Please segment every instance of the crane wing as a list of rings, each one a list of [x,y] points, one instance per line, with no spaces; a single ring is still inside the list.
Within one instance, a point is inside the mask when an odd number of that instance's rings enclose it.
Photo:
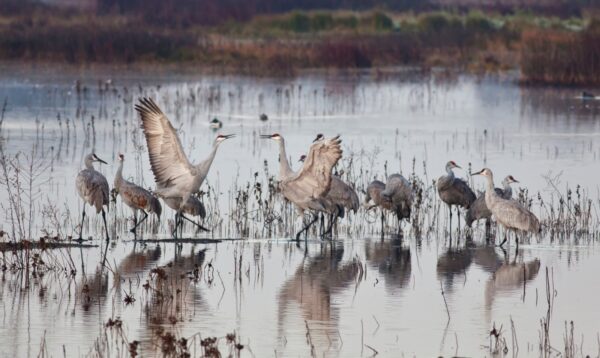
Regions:
[[[193,179],[192,173],[193,167],[186,156],[176,131],[165,114],[161,110],[151,98],[143,98],[134,106],[140,115],[143,130],[146,138],[151,167],[158,187],[179,186],[176,184],[190,183]]]
[[[331,184],[333,168],[342,155],[341,145],[341,139],[337,136],[334,138],[323,140],[313,144],[310,149],[303,166],[297,174],[289,179],[285,180],[285,185],[297,188],[314,198],[319,198],[329,191]]]

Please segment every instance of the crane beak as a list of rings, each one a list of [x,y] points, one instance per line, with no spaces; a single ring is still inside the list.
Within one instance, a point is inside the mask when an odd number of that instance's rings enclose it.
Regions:
[[[272,137],[272,135],[260,135],[260,138],[263,139],[271,139]]]
[[[102,164],[106,164],[108,163],[96,156],[95,158],[97,162],[104,163]]]
[[[235,137],[236,135],[234,134],[230,134],[228,135],[223,135],[224,139],[236,138]]]
[[[480,175],[482,174],[484,170],[483,169],[477,172],[471,173],[470,174],[471,176]]]

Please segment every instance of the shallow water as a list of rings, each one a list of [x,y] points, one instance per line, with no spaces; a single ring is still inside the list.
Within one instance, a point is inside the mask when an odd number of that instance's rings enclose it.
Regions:
[[[78,356],[94,353],[93,343],[102,336],[109,318],[121,317],[127,341],[140,340],[143,355],[157,355],[156,328],[162,326],[183,338],[194,335],[223,337],[235,330],[244,346],[242,356],[311,356],[332,356],[371,356],[376,349],[380,356],[490,355],[489,330],[501,326],[511,355],[518,353],[510,335],[512,317],[520,356],[538,355],[540,320],[547,316],[547,273],[553,302],[550,333],[553,348],[564,350],[565,321],[574,321],[576,346],[585,354],[599,355],[600,309],[596,303],[600,284],[600,251],[594,238],[555,240],[549,237],[525,242],[516,256],[512,246],[504,250],[483,244],[480,226],[472,242],[461,235],[457,246],[440,231],[417,238],[410,232],[402,242],[387,235],[381,242],[376,216],[362,213],[345,222],[335,243],[324,243],[313,237],[298,246],[288,240],[290,229],[269,236],[259,221],[252,221],[251,239],[213,244],[134,243],[124,229],[131,212],[118,201],[108,216],[113,243],[105,250],[98,218],[93,218],[83,229],[100,247],[53,250],[58,262],[73,262],[78,271],[74,279],[56,270],[38,278],[25,290],[23,273],[4,271],[0,285],[0,355],[5,356],[37,356],[43,340],[51,356]],[[356,178],[368,178],[398,171],[407,175],[413,172],[427,184],[442,174],[445,161],[453,159],[466,169],[490,166],[499,178],[512,173],[530,193],[552,201],[552,191],[543,175],[560,175],[559,190],[579,185],[590,194],[596,211],[598,189],[593,173],[597,173],[600,101],[582,101],[574,89],[518,88],[511,78],[477,78],[436,73],[395,72],[388,74],[307,74],[291,79],[263,79],[235,76],[202,76],[183,73],[148,73],[100,70],[79,73],[10,68],[0,77],[0,99],[6,98],[8,105],[2,131],[6,153],[29,152],[35,144],[44,167],[40,171],[33,237],[52,226],[43,213],[47,202],[57,203],[65,235],[75,235],[81,204],[72,185],[85,155],[93,150],[110,164],[99,169],[112,181],[118,152],[126,154],[125,175],[148,188],[153,182],[133,105],[139,96],[154,96],[181,132],[183,145],[193,161],[204,159],[216,134],[207,124],[215,116],[225,123],[220,133],[237,133],[238,137],[222,144],[207,180],[217,196],[211,211],[218,209],[223,222],[214,222],[214,231],[208,237],[240,237],[232,222],[236,191],[255,179],[265,182],[264,160],[270,174],[277,174],[277,145],[258,139],[258,134],[277,132],[284,136],[294,168],[317,132],[342,135],[346,159],[352,157]],[[157,286],[150,270],[168,264],[169,283],[162,287],[176,298],[158,302],[152,293]],[[166,238],[172,212],[166,208],[161,226],[145,227],[144,238]],[[137,300],[129,306],[123,302],[127,291]],[[266,124],[257,119],[261,112],[270,115]],[[2,218],[0,229],[8,231],[8,218]],[[473,185],[481,189],[483,182],[477,178]],[[535,213],[543,217],[542,208],[534,206]],[[152,286],[148,291],[142,286],[148,280]],[[186,236],[196,235],[188,226]],[[359,190],[367,183],[357,182]]]

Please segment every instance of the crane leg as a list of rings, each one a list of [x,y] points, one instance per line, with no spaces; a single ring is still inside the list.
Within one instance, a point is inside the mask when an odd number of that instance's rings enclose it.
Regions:
[[[180,214],[180,217],[190,222],[196,226],[197,226],[198,229],[202,231],[210,232],[210,230],[198,223],[185,216],[182,214]]]
[[[503,246],[507,241],[507,237],[508,233],[505,233],[505,235],[503,241],[497,246],[503,247]]]
[[[102,209],[102,217],[105,229],[106,238],[107,244],[110,240],[107,227],[106,219],[106,215],[104,209]]]
[[[172,237],[175,239],[177,239],[177,231],[181,221],[179,216],[180,216],[179,212],[176,212],[175,217],[175,226],[173,231],[172,232]]]
[[[321,235],[324,235],[325,225],[325,221],[323,213],[321,213],[320,216],[320,231]]]
[[[458,230],[460,234],[460,215],[459,206],[456,206],[457,215],[458,221]]]
[[[491,222],[489,218],[487,218],[485,222],[485,227],[486,243],[488,243],[489,244],[491,236]]]
[[[313,219],[302,228],[296,235],[296,241],[299,241],[300,239],[300,235],[308,230],[319,218],[319,214],[317,212],[315,215],[314,213]]]
[[[450,205],[448,205],[449,211],[449,225],[450,235],[452,231],[452,210]]]
[[[381,214],[381,234],[383,239],[384,233],[384,227],[385,215],[382,209]]]
[[[85,217],[85,204],[84,204],[82,212],[82,217],[80,227],[80,229],[78,241],[83,241],[82,237],[83,225]]]
[[[144,215],[142,219],[138,223],[137,218],[137,213],[134,217],[136,222],[134,226],[130,231],[130,232],[135,233],[138,226],[144,222],[148,217],[148,215],[143,209],[142,212]]]
[[[330,217],[330,222],[327,229],[324,233],[323,237],[325,237],[329,235],[332,235],[332,232],[333,226],[339,216],[339,210],[337,207],[335,213],[331,214]]]

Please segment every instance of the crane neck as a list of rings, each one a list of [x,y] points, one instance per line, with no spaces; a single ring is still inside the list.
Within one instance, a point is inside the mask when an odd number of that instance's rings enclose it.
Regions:
[[[216,155],[217,151],[218,148],[221,142],[215,142],[209,155],[205,160],[201,162],[197,165],[197,169],[198,169],[200,174],[203,178],[207,175],[209,170]]]
[[[119,188],[122,183],[123,179],[122,174],[123,167],[124,165],[124,161],[122,160],[120,160],[118,168],[116,174],[115,173],[114,186],[115,188]]]
[[[511,187],[509,182],[505,179],[502,184],[503,184],[503,187],[504,197],[508,198],[512,197],[512,187]]]
[[[495,194],[494,185],[493,175],[490,172],[490,175],[486,176],[487,182],[487,186],[486,191],[490,193],[491,194]]]
[[[446,171],[449,178],[454,178],[455,176],[452,169],[449,164],[447,165],[446,166]]]
[[[289,163],[286,152],[285,143],[285,142],[282,136],[279,141],[279,152],[280,174],[280,178],[285,178],[291,175],[293,172],[289,164]]]

